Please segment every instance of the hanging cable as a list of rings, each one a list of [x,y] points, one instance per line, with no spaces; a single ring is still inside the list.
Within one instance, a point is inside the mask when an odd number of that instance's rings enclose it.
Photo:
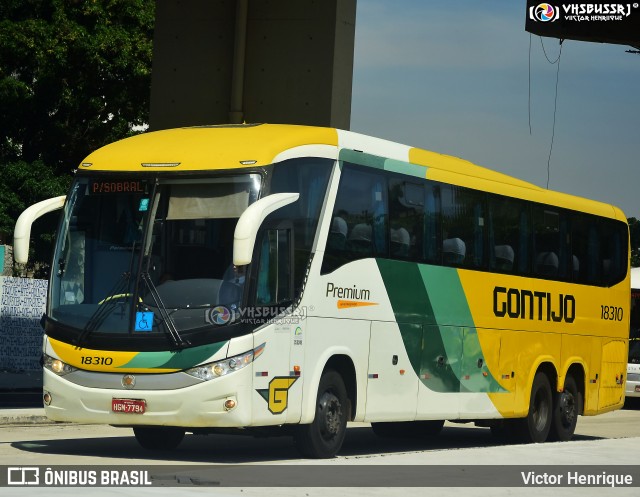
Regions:
[[[552,64],[557,64],[556,83],[555,87],[554,108],[553,116],[552,135],[548,159],[547,168],[547,183],[546,187],[549,188],[550,176],[550,162],[553,146],[555,134],[556,114],[557,108],[558,86],[559,80],[560,62],[562,51],[562,45],[564,40],[560,39],[560,49],[558,57],[555,62],[551,62],[547,56],[547,60]],[[542,44],[543,50],[544,52],[544,44]],[[542,36],[541,39],[541,44],[542,42]],[[546,58],[546,51],[545,56]]]
[[[562,38],[560,41],[560,52],[556,60],[555,61],[551,61],[548,56],[545,49],[542,36],[540,36],[540,41],[542,46],[543,52],[548,62],[553,65],[559,62],[561,54],[562,44],[564,40]]]

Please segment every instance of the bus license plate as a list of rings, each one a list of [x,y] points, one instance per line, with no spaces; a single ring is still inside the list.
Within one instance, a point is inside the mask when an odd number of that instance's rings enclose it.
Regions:
[[[146,401],[141,399],[120,399],[112,398],[112,411],[116,413],[144,414],[146,407]]]

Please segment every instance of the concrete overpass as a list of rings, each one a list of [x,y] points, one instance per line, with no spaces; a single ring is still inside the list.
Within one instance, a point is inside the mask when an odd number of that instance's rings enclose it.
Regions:
[[[152,77],[150,120],[150,129],[209,124],[254,122],[286,123],[328,126],[350,129],[350,117],[356,8],[356,0],[157,0]]]

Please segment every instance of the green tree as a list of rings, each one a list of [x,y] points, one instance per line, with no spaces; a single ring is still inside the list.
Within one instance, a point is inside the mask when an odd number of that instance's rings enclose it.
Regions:
[[[154,15],[155,0],[3,0],[0,5],[0,157],[2,180],[0,187],[0,234],[10,235],[17,217],[24,208],[39,200],[66,192],[71,172],[91,150],[135,133],[136,128],[148,122]]]

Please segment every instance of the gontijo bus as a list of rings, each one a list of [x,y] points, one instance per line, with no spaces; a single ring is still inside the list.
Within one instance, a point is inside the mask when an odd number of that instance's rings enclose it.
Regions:
[[[32,219],[64,203],[53,260],[44,328],[44,405],[50,420],[130,426],[143,448],[162,449],[177,447],[186,432],[206,433],[224,429],[290,432],[304,456],[331,457],[340,450],[348,421],[370,422],[378,435],[435,434],[446,420],[473,421],[509,438],[533,442],[571,439],[578,415],[597,415],[623,405],[629,326],[629,236],[624,214],[613,206],[550,191],[453,157],[336,129],[266,124],[192,127],[141,134],[101,148],[82,161],[68,195],[30,207],[16,224],[16,257],[23,262]]]

